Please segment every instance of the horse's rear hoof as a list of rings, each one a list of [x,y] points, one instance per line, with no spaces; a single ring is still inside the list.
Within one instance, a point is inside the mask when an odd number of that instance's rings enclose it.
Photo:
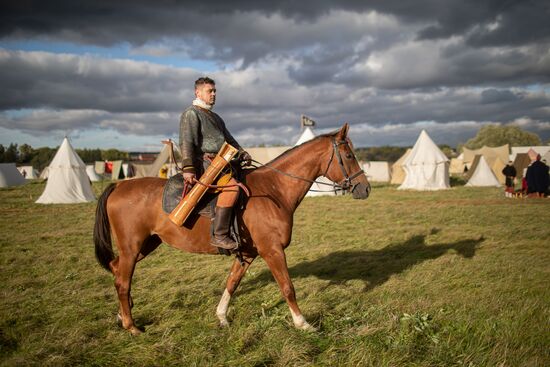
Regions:
[[[133,336],[137,336],[141,334],[143,332],[135,326],[133,326],[128,329],[128,330]]]

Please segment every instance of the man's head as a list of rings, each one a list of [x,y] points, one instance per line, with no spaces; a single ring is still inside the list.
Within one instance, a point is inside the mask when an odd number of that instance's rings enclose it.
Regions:
[[[195,97],[210,105],[215,105],[216,96],[216,92],[215,81],[208,77],[201,77],[195,81]]]

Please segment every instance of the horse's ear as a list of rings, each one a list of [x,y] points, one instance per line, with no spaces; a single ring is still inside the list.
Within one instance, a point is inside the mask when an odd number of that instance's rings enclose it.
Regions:
[[[347,136],[349,129],[349,125],[348,123],[344,123],[344,124],[340,130],[339,130],[337,134],[338,140],[345,140]]]

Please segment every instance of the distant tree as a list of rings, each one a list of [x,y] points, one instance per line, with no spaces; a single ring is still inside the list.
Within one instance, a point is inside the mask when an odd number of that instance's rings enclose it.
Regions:
[[[78,154],[85,163],[93,163],[93,162],[102,160],[102,153],[100,149],[76,149],[77,154]]]
[[[6,149],[1,143],[0,146],[0,162],[5,162],[4,160],[4,156]]]
[[[32,166],[40,171],[44,168],[48,166],[53,158],[58,148],[41,147],[41,148],[36,149],[33,157],[30,162]]]
[[[448,145],[444,144],[438,146],[443,153],[449,158],[455,158],[457,155],[455,150],[451,147]]]
[[[17,162],[18,154],[17,144],[11,143],[10,143],[9,147],[4,151],[2,161],[8,163],[15,163]]]
[[[22,144],[19,148],[18,164],[19,163],[30,163],[35,154],[35,151],[30,145],[26,144]]]
[[[110,149],[102,151],[101,156],[101,160],[113,161],[116,160],[128,160],[129,156],[127,152],[120,151],[116,149]]]
[[[464,146],[470,149],[478,149],[485,145],[491,147],[500,146],[506,144],[510,144],[510,146],[524,146],[541,145],[541,139],[537,134],[525,131],[516,126],[487,125],[482,127],[478,132],[476,136],[465,143]]]

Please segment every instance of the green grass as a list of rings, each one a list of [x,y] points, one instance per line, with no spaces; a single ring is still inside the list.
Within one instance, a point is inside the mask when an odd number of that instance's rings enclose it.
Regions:
[[[320,330],[310,334],[293,328],[290,313],[262,259],[257,259],[246,275],[229,308],[230,328],[218,329],[215,311],[232,261],[230,257],[187,254],[164,245],[137,266],[133,284],[135,322],[147,331],[136,338],[116,325],[117,304],[112,276],[95,263],[92,239],[95,203],[72,205],[34,205],[45,184],[36,182],[20,187],[0,190],[0,274],[1,284],[0,319],[0,364],[6,366],[34,365],[47,366],[166,366],[499,366],[550,366],[550,199],[505,199],[500,189],[459,187],[439,192],[402,192],[391,186],[376,186],[370,198],[363,202],[346,197],[306,198],[296,213],[293,239],[286,256],[299,303],[306,319]],[[93,187],[98,195],[105,184]]]

